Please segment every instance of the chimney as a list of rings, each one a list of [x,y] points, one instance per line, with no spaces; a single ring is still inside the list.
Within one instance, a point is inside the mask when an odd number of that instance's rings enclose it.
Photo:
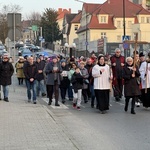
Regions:
[[[71,15],[71,8],[69,8],[69,12]]]
[[[58,8],[58,13],[59,15],[62,11],[62,8]]]

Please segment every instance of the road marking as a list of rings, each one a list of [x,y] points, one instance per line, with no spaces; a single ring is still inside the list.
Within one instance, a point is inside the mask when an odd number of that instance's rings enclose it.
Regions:
[[[59,106],[55,106],[55,99],[52,99],[52,104],[50,106],[54,109],[70,109],[68,107],[60,102],[59,101],[60,106],[58,107]],[[46,102],[48,104],[49,99],[47,98],[42,98],[42,100]]]

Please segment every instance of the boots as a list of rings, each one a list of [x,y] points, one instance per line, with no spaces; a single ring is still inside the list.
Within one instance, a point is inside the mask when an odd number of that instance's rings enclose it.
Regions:
[[[128,111],[128,107],[129,99],[126,98],[125,101],[125,106],[124,111],[128,112],[126,111]]]
[[[51,105],[52,101],[52,100],[49,99],[48,105]]]
[[[135,99],[137,98],[132,98],[131,107],[131,114],[136,114],[134,110],[135,106]]]
[[[58,100],[55,100],[55,106],[61,106],[58,104]]]
[[[133,108],[131,108],[131,114],[136,114]]]

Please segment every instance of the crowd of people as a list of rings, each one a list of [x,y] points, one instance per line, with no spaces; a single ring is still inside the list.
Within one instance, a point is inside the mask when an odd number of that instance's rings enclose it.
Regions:
[[[64,58],[60,56],[52,56],[52,59],[50,59],[41,55],[36,57],[26,57],[28,58],[19,57],[19,58],[15,65],[16,73],[18,80],[18,84],[21,85],[25,83],[27,90],[27,94],[28,102],[32,102],[36,105],[37,96],[46,96],[49,100],[47,105],[51,105],[53,97],[55,98],[55,106],[59,106],[59,92],[63,105],[68,100],[72,101],[73,109],[81,110],[81,104],[82,102],[86,103],[90,102],[92,108],[96,107],[97,110],[98,108],[103,115],[109,110],[110,91],[113,90],[113,96],[117,102],[121,100],[124,95],[125,99],[125,104],[124,111],[127,112],[130,99],[131,99],[131,114],[135,114],[135,104],[138,108],[142,102],[142,105],[146,108],[150,107],[150,53],[148,53],[147,58],[142,52],[134,51],[133,55],[130,57],[125,58],[125,57],[121,55],[121,50],[118,48],[115,49],[115,54],[111,56],[106,56],[100,53],[97,57],[93,53],[90,58],[85,58],[82,56],[78,59],[73,56],[70,58]],[[8,88],[11,83],[11,76],[13,75],[14,69],[7,56],[3,56],[0,65],[0,85],[2,85],[3,90],[4,100],[8,102],[8,96],[9,88]]]

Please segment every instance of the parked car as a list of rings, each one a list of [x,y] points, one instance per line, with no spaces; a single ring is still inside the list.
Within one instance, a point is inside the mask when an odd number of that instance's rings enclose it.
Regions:
[[[21,54],[22,50],[26,49],[24,47],[20,47],[18,51],[18,56],[19,56],[23,55]]]
[[[4,49],[0,49],[0,56],[2,56],[7,53],[9,53]]]
[[[37,57],[41,55],[45,57],[49,57],[56,56],[56,54],[52,54],[46,51],[39,51],[41,52],[36,52],[35,55],[35,57]]]
[[[37,52],[41,50],[40,47],[36,46],[31,46],[29,49],[33,52]]]
[[[34,46],[36,45],[30,44],[25,44],[24,47],[25,48],[29,49]]]
[[[20,47],[24,47],[24,44],[22,43],[16,43],[15,46],[16,49],[19,49]]]
[[[24,48],[21,52],[21,56],[25,57],[28,56],[26,57],[31,56],[33,55],[31,51],[28,49]]]

